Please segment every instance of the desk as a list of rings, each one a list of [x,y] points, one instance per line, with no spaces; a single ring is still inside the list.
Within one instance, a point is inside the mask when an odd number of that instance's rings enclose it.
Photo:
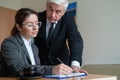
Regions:
[[[62,79],[58,79],[61,80],[117,80],[117,77],[116,76],[106,75],[99,75],[93,74],[89,74],[89,75],[83,78],[79,79],[78,78],[76,79],[70,78]],[[34,79],[25,79],[11,78],[2,78],[1,76],[0,80],[57,80],[55,79],[48,79],[44,78]]]
[[[101,75],[93,74],[89,74],[89,75],[82,79],[80,80],[117,80],[117,76],[107,75]]]

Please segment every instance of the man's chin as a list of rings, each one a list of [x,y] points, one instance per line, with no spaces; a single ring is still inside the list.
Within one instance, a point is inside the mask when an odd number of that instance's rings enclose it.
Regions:
[[[38,35],[34,35],[31,37],[36,37]]]
[[[56,22],[56,20],[50,19],[49,21],[52,23]]]

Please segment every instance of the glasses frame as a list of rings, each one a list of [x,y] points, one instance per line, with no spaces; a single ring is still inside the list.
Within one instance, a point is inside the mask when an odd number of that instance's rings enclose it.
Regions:
[[[42,24],[42,22],[41,21],[33,23],[31,22],[21,24],[28,27],[31,27],[32,29],[36,26],[38,26],[40,28]]]

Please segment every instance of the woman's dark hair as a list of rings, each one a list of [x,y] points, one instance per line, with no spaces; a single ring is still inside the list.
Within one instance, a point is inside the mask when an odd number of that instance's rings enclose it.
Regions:
[[[11,31],[11,35],[13,35],[20,32],[18,30],[17,28],[16,25],[17,23],[21,28],[23,21],[24,23],[24,21],[29,15],[34,14],[38,16],[38,13],[35,11],[29,8],[22,8],[18,10],[15,16],[15,22],[14,26]]]

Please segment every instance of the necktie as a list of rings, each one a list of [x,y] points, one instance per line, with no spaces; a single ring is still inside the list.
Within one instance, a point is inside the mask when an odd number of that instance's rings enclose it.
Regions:
[[[49,45],[51,45],[52,37],[53,37],[54,27],[53,28],[54,24],[55,23],[51,23],[51,25],[49,31],[47,40]]]

